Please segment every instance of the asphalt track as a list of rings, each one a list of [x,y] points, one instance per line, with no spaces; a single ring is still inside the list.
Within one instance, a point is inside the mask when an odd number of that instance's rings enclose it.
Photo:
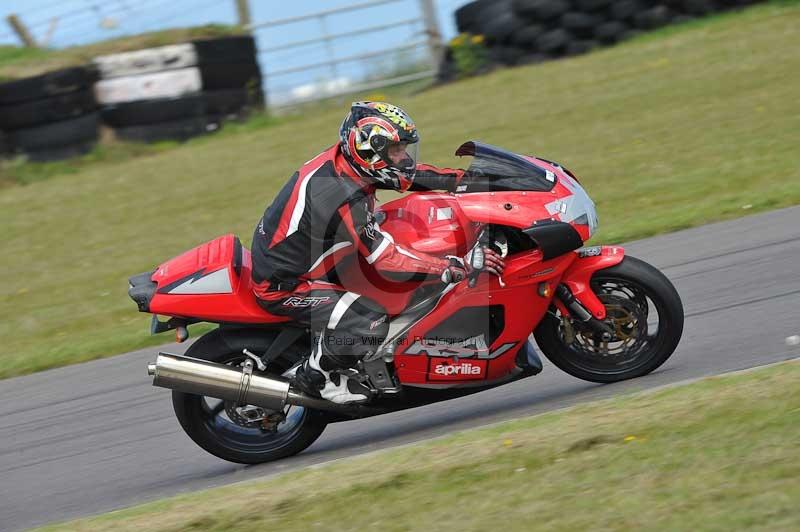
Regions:
[[[646,377],[612,385],[598,385],[574,379],[548,364],[541,375],[473,396],[370,419],[331,425],[316,443],[302,454],[277,463],[246,467],[218,460],[198,448],[184,435],[173,415],[168,391],[151,387],[145,368],[158,349],[150,349],[0,382],[0,530],[17,530],[44,523],[95,514],[175,494],[245,480],[516,417],[539,413],[576,403],[693,378],[799,357],[800,347],[787,345],[786,337],[800,334],[800,206],[630,243],[626,251],[661,268],[676,285],[684,301],[687,319],[683,339],[676,353],[660,370]],[[161,349],[182,352],[182,347],[170,346]]]

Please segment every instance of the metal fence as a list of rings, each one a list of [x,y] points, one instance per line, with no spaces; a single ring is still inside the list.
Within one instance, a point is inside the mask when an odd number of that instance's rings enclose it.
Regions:
[[[370,2],[357,3],[304,15],[250,24],[246,27],[261,42],[267,41],[268,32],[277,28],[310,21],[317,21],[319,37],[297,40],[259,47],[263,81],[270,109],[282,108],[356,92],[374,89],[432,77],[436,72],[443,49],[440,32],[432,0],[374,0]],[[330,31],[330,20],[338,15],[351,14],[353,19],[359,19],[359,13],[396,3],[397,11],[406,10],[414,15],[403,17],[387,17],[391,22],[364,25],[360,21],[349,23],[344,31]],[[359,79],[341,78],[348,65],[368,62],[378,66],[392,56],[406,53],[412,58],[401,72],[389,70],[364,76]],[[271,68],[275,54],[322,44],[324,49],[323,58],[308,59],[303,53],[292,54],[288,66]],[[368,50],[352,54],[352,42],[358,40],[369,43]],[[394,42],[376,49],[371,49],[373,44],[383,42],[381,35],[391,35]],[[305,74],[304,78],[296,75]]]
[[[250,11],[252,7],[263,14],[266,3],[237,0],[197,2],[193,0],[140,0],[134,3],[109,4],[105,3],[71,6],[55,0],[42,0],[17,14],[8,15],[9,29],[1,36],[10,41],[14,39],[10,27],[14,27],[18,37],[26,46],[47,46],[56,30],[60,40],[75,41],[75,33],[90,35],[99,25],[113,37],[177,26],[216,22],[243,26],[256,38],[267,104],[273,109],[429,78],[435,75],[444,49],[433,0],[351,0],[351,3],[303,15],[250,23]],[[73,45],[86,42],[69,42]]]

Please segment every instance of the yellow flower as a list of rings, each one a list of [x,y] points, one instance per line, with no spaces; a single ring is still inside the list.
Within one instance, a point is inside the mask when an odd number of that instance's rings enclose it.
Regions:
[[[470,40],[474,44],[482,44],[484,41],[484,36],[482,35],[473,35]]]
[[[636,436],[632,436],[632,435],[624,438],[624,441],[627,442],[633,441],[637,439]]]

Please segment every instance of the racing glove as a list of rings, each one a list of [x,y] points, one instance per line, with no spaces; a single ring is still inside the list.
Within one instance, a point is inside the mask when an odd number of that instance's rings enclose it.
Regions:
[[[457,283],[463,280],[472,273],[476,271],[484,271],[497,276],[501,276],[505,266],[504,261],[501,255],[488,246],[477,245],[463,258],[451,256],[446,257],[451,261],[449,265],[443,272],[441,278],[442,282],[447,283]]]

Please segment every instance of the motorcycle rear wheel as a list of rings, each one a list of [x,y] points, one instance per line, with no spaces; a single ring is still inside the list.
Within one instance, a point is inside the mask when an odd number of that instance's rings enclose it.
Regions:
[[[286,418],[272,430],[267,430],[257,422],[249,422],[238,414],[237,406],[221,400],[203,396],[173,391],[172,396],[174,411],[183,429],[194,442],[209,453],[228,461],[245,464],[263,463],[295,455],[310,446],[322,433],[327,425],[327,417],[325,413],[297,406],[289,406],[286,410]],[[270,342],[270,337],[262,332],[254,334],[249,331],[226,331],[218,328],[201,338],[187,350],[185,355],[224,364],[239,365],[246,357],[241,351],[246,348],[256,353],[264,351]],[[279,358],[268,367],[269,373],[280,374],[291,366],[292,359]]]
[[[606,321],[615,331],[612,341],[604,342],[592,333],[567,320],[553,307],[533,333],[540,349],[551,362],[566,373],[591,382],[610,383],[643,376],[655,370],[669,358],[677,347],[683,331],[684,313],[680,297],[672,284],[658,269],[634,257],[626,256],[620,264],[595,272],[591,280],[591,287],[606,307],[607,315]]]

